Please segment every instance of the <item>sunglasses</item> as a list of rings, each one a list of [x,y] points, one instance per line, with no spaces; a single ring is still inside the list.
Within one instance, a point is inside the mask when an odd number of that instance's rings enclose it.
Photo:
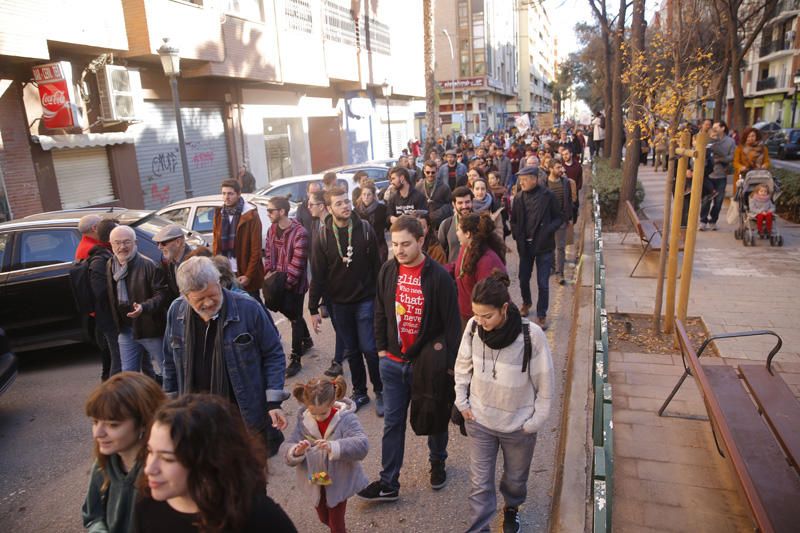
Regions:
[[[156,244],[160,247],[164,247],[175,241],[181,237],[178,237],[164,241],[159,242]]]
[[[424,174],[427,175],[433,175],[436,173],[433,171],[424,171]]]

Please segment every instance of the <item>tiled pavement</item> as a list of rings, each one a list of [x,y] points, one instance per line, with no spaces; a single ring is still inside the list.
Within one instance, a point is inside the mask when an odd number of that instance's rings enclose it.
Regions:
[[[657,416],[657,410],[683,371],[681,356],[610,352],[610,380],[613,386],[615,469],[614,531],[694,531],[723,532],[752,531],[752,526],[728,465],[716,450],[709,421]],[[782,336],[785,345],[775,360],[777,367],[796,395],[800,395],[800,226],[780,222],[786,245],[772,249],[767,241],[759,241],[755,248],[745,247],[733,237],[733,227],[722,221],[719,231],[698,233],[688,315],[701,317],[712,334],[753,329],[772,329]],[[635,279],[627,276],[641,251],[637,237],[620,244],[621,234],[606,233],[603,238],[607,270],[606,303],[609,313],[653,313],[658,255],[652,252],[639,268]],[[767,337],[721,342],[717,347],[722,357],[706,363],[735,364],[744,360],[764,360],[773,344]],[[661,218],[665,174],[642,167],[639,175],[647,193],[644,209],[650,218]],[[705,418],[705,410],[694,382],[689,378],[669,407],[670,412]]]

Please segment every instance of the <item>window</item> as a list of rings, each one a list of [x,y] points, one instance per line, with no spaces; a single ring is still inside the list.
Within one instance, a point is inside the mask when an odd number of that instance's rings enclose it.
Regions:
[[[196,210],[192,230],[201,233],[209,233],[213,231],[213,221],[215,206],[199,206]]]
[[[253,20],[263,20],[261,0],[227,0],[227,12],[240,17]]]
[[[48,229],[44,230],[23,231],[20,236],[20,268],[32,268],[62,263],[68,263],[73,261],[79,240],[78,232],[70,229]]]
[[[291,202],[301,202],[305,200],[306,196],[306,190],[307,182],[300,182],[298,183],[294,183],[278,186],[270,189],[263,195],[267,197],[286,196]]]
[[[1,271],[5,261],[6,251],[9,241],[10,243],[11,235],[10,233],[4,233],[0,235],[0,271]]]
[[[177,224],[188,228],[188,223],[189,207],[175,209],[163,212],[160,216],[162,216]]]
[[[458,21],[458,25],[460,29],[467,30],[469,25],[469,20],[467,4],[465,0],[461,0],[458,5],[457,12]]]

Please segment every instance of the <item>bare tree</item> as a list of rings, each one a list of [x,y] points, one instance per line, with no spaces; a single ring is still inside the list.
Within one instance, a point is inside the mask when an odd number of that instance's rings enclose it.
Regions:
[[[612,82],[612,103],[610,121],[607,120],[607,126],[606,130],[607,136],[605,143],[609,145],[608,133],[610,129],[612,133],[610,143],[609,167],[617,170],[621,167],[623,139],[622,133],[623,129],[623,88],[622,83],[623,61],[623,47],[625,36],[625,24],[627,5],[627,0],[620,0],[619,11],[617,17],[617,26],[613,36],[613,62],[611,78]]]
[[[424,144],[425,148],[423,153],[428,154],[435,143],[438,112],[436,105],[436,100],[434,70],[434,0],[423,0],[424,49],[425,92],[426,110],[426,136]]]
[[[775,16],[778,0],[715,0],[722,15],[720,21],[725,26],[727,43],[727,50],[729,54],[731,79],[734,100],[733,109],[733,126],[741,131],[747,124],[747,117],[744,104],[744,93],[741,74],[744,63],[744,58],[769,19]]]
[[[605,59],[603,67],[604,79],[603,78],[604,94],[604,112],[606,119],[604,150],[603,157],[609,157],[611,150],[611,142],[615,133],[610,126],[610,120],[612,108],[612,65],[614,58],[611,41],[611,37],[613,21],[609,22],[606,4],[606,0],[588,0],[596,19],[597,19],[601,30],[603,48]]]

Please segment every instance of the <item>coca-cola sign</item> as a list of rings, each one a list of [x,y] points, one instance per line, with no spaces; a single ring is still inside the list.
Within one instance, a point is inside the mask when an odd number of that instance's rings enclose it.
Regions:
[[[38,86],[42,109],[42,119],[46,129],[70,128],[77,125],[75,100],[72,89],[72,71],[70,62],[63,61],[33,67],[33,76]]]

